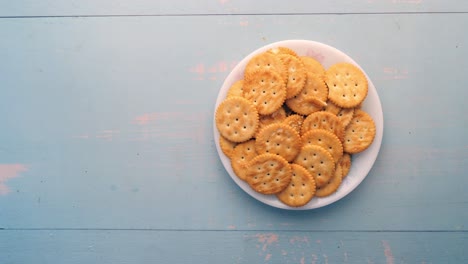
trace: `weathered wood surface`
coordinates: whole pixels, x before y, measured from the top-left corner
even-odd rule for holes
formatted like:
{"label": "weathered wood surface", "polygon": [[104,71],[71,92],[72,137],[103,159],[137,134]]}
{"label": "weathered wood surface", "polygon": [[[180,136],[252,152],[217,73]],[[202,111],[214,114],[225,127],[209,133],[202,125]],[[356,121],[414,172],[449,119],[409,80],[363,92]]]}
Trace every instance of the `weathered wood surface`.
{"label": "weathered wood surface", "polygon": [[[25,6],[1,3],[0,16],[38,16],[87,14],[91,17],[0,18],[0,25],[0,259],[0,263],[152,263],[158,260],[186,263],[203,261],[237,263],[298,263],[337,263],[417,263],[466,262],[468,210],[467,177],[468,165],[467,88],[468,55],[466,31],[468,15],[463,13],[308,15],[133,16],[97,17],[91,15],[142,13],[123,8],[115,12],[97,3],[70,8],[65,4],[30,11]],[[325,208],[304,212],[291,212],[268,207],[251,198],[234,184],[219,161],[212,137],[212,119],[215,99],[224,79],[237,62],[253,50],[268,43],[285,39],[308,39],[323,42],[341,49],[355,59],[373,79],[383,105],[385,126],[382,148],[375,165],[364,182],[347,197]],[[438,1],[421,1],[422,11],[464,11],[464,2],[452,1],[442,8]],[[400,12],[381,2],[380,7],[365,8],[358,3],[349,12]],[[203,5],[186,8],[181,13],[223,13],[215,8],[205,10]],[[340,13],[330,4],[321,1],[317,8],[320,12]],[[275,9],[263,11],[256,6],[239,5],[240,9],[248,7],[258,12],[280,12]],[[176,14],[177,2],[170,11]]]}

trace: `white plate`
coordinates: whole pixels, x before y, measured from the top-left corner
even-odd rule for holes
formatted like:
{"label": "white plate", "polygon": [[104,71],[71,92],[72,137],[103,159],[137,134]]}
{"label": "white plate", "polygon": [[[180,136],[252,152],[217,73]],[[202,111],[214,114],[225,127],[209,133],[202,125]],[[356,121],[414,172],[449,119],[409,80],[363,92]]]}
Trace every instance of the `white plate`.
{"label": "white plate", "polygon": [[[368,94],[363,104],[363,110],[370,114],[375,121],[376,129],[376,136],[370,147],[361,153],[352,155],[352,165],[349,173],[335,193],[327,197],[321,198],[315,197],[307,204],[298,208],[289,207],[278,200],[275,195],[264,195],[256,192],[245,182],[241,180],[236,176],[231,167],[229,158],[221,151],[219,144],[219,134],[214,120],[214,138],[219,156],[225,168],[233,180],[247,193],[256,199],[264,203],[274,207],[292,210],[306,210],[313,209],[325,206],[337,201],[344,197],[356,188],[364,179],[372,167],[377,157],[381,144],[383,133],[383,116],[381,104],[376,90],[370,78],[366,73],[369,83]],[[321,62],[325,69],[338,62],[347,62],[355,65],[362,69],[357,63],[344,53],[330,46],[318,42],[303,40],[287,40],[270,44],[259,49],[253,52],[243,59],[232,71],[226,79],[218,95],[215,108],[225,99],[228,90],[234,82],[243,78],[243,72],[248,61],[255,55],[268,50],[274,47],[282,46],[287,47],[295,51],[299,56],[309,56],[314,58]]]}

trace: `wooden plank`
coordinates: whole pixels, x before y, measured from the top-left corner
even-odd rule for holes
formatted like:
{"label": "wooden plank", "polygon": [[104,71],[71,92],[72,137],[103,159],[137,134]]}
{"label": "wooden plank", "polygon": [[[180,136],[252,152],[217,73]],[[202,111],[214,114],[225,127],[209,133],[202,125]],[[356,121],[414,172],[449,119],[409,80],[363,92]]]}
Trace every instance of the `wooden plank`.
{"label": "wooden plank", "polygon": [[262,0],[253,2],[246,0],[219,0],[215,1],[209,0],[196,1],[182,0],[175,1],[125,0],[116,1],[112,0],[89,0],[71,1],[49,0],[40,1],[30,0],[19,0],[15,1],[0,1],[0,16],[90,16],[113,15],[164,15],[237,14],[317,14],[328,13],[332,14],[343,13],[383,13],[416,12],[468,12],[468,5],[467,1],[453,0],[361,0],[354,1],[344,0],[334,0],[296,1],[292,4],[286,1],[272,1]]}
{"label": "wooden plank", "polygon": [[[0,90],[0,161],[1,167],[0,228],[123,228],[279,230],[465,230],[468,217],[468,195],[465,190],[468,153],[466,142],[468,115],[465,100],[468,96],[466,73],[468,69],[468,45],[464,25],[468,25],[468,15],[429,15],[267,16],[153,17],[0,19]],[[357,60],[371,76],[382,100],[385,120],[384,142],[375,166],[363,184],[342,201],[322,209],[308,212],[288,212],[267,207],[250,198],[233,183],[218,160],[211,133],[214,102],[223,80],[237,61],[254,49],[273,41],[297,38],[321,41],[341,49]]]}
{"label": "wooden plank", "polygon": [[223,231],[219,232],[181,231],[176,232],[158,231],[92,231],[88,230],[68,231],[16,231],[0,231],[0,252],[2,256],[2,263],[48,263],[52,262],[73,264],[78,263],[201,263],[388,263],[466,263],[468,259],[466,252],[468,237],[466,233],[435,233],[431,232],[413,233],[394,233],[302,232],[235,232]]}

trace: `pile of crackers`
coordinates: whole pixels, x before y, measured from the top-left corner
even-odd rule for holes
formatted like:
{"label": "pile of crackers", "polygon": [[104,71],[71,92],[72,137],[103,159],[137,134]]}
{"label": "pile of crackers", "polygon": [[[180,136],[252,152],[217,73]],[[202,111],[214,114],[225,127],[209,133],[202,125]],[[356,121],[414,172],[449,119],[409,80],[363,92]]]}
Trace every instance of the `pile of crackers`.
{"label": "pile of crackers", "polygon": [[215,115],[216,126],[220,134],[220,146],[225,155],[230,158],[232,169],[239,178],[247,182],[254,191],[264,194],[276,195],[279,200],[288,206],[297,207],[304,206],[315,197],[324,197],[335,193],[351,168],[351,155],[363,151],[369,147],[373,141],[376,133],[375,124],[370,115],[360,108],[368,93],[368,82],[364,73],[355,65],[347,63],[337,63],[326,69],[315,59],[305,56],[299,56],[291,49],[284,47],[277,47],[254,56],[245,67],[244,78],[231,86],[225,99],[218,106]]}

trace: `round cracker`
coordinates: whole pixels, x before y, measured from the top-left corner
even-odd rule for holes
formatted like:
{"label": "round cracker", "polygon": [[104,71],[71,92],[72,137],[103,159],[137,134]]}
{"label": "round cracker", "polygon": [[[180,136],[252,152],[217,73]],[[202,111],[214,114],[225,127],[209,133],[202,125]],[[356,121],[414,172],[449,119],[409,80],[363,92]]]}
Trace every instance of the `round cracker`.
{"label": "round cracker", "polygon": [[298,57],[297,53],[291,49],[290,49],[286,47],[276,47],[271,49],[267,51],[276,55],[282,54],[286,54],[291,55],[295,57]]}
{"label": "round cracker", "polygon": [[307,78],[306,71],[304,65],[300,59],[291,55],[287,54],[278,55],[285,65],[286,69],[288,73],[288,78],[286,81],[286,99],[292,98],[300,92],[304,87]]}
{"label": "round cracker", "polygon": [[255,140],[250,140],[245,142],[238,144],[234,149],[231,156],[231,166],[235,174],[241,179],[245,181],[247,176],[246,173],[246,164],[255,157],[258,155],[255,149]]}
{"label": "round cracker", "polygon": [[351,166],[351,155],[348,153],[344,153],[343,155],[338,162],[339,166],[341,166],[342,172],[342,178],[345,178],[348,174],[350,170]]}
{"label": "round cracker", "polygon": [[307,145],[302,148],[300,152],[293,162],[294,163],[303,166],[314,178],[317,186],[324,186],[329,180],[332,177],[335,170],[335,164],[333,158],[328,151],[323,148],[319,146],[313,145]]}
{"label": "round cracker", "polygon": [[300,93],[290,99],[286,100],[286,104],[290,109],[299,114],[308,115],[316,111],[320,111],[322,107],[318,106],[313,102],[310,101],[310,98],[313,97],[322,101],[326,101],[328,94],[328,89],[324,81],[319,77],[307,72],[307,79],[304,88],[300,92]]}
{"label": "round cracker", "polygon": [[342,171],[341,166],[336,166],[336,170],[334,171],[333,175],[330,179],[324,186],[318,187],[317,186],[316,192],[316,196],[319,197],[323,197],[328,196],[332,194],[338,189],[341,184],[342,180]]}
{"label": "round cracker", "polygon": [[306,119],[305,118],[301,131],[302,136],[310,130],[315,129],[324,129],[329,131],[333,133],[343,142],[344,138],[344,129],[338,117],[328,112],[322,111],[310,114]]}
{"label": "round cracker", "polygon": [[286,95],[286,87],[280,75],[273,71],[258,70],[246,75],[244,82],[244,97],[253,103],[256,107],[259,114],[266,115],[271,114],[280,108],[284,102]]}
{"label": "round cracker", "polygon": [[343,143],[345,152],[352,153],[350,154],[361,152],[369,147],[373,141],[376,133],[376,129],[375,124],[371,116],[362,110],[356,110],[353,118],[348,126],[345,131],[345,139]]}
{"label": "round cracker", "polygon": [[222,136],[220,134],[219,141],[220,147],[223,153],[229,158],[231,158],[235,147],[237,146],[237,143],[230,141]]}
{"label": "round cracker", "polygon": [[368,92],[368,84],[367,79],[363,72],[355,65],[348,63],[338,63],[331,66],[326,72],[325,78],[329,91],[329,99],[337,105],[346,108],[351,108],[360,104],[365,98]]}
{"label": "round cracker", "polygon": [[291,127],[299,134],[301,133],[301,129],[304,119],[304,117],[300,115],[294,114],[289,116],[282,122],[285,124],[290,126]]}
{"label": "round cracker", "polygon": [[296,157],[300,150],[301,146],[301,139],[298,133],[294,129],[287,125],[282,123],[274,123],[263,128],[258,134],[256,140],[256,149],[259,154],[265,153],[269,153],[276,154],[281,156],[290,162]]}
{"label": "round cracker", "polygon": [[268,52],[264,52],[257,55],[250,59],[245,68],[244,72],[244,76],[247,76],[259,70],[272,71],[278,73],[281,77],[284,83],[285,83],[288,78],[288,73],[285,66],[283,61],[275,54]]}
{"label": "round cracker", "polygon": [[[278,123],[283,122],[286,118],[286,112],[284,108],[282,107],[281,106],[278,110],[273,113],[269,115],[260,115],[259,120],[259,126],[256,134],[258,134],[261,130],[263,128],[269,125],[274,123]],[[254,136],[257,137],[257,136],[258,135]]]}
{"label": "round cracker", "polygon": [[234,96],[238,96],[243,97],[243,86],[244,80],[238,80],[230,87],[227,94],[227,98]]}
{"label": "round cracker", "polygon": [[288,186],[284,190],[277,194],[277,198],[282,202],[287,205],[294,207],[298,207],[302,206],[306,204],[314,197],[316,188],[314,179],[307,170],[303,167],[299,165],[295,164],[291,164],[292,171],[292,175],[291,180]]}
{"label": "round cracker", "polygon": [[329,152],[333,158],[335,163],[337,163],[343,155],[343,147],[341,142],[335,134],[329,131],[322,129],[313,129],[302,135],[302,142],[303,146],[308,145],[314,145],[321,146]]}
{"label": "round cracker", "polygon": [[217,128],[221,135],[233,142],[242,142],[252,138],[256,131],[258,126],[258,113],[255,106],[247,100],[241,97],[234,96],[224,100],[218,107],[216,111],[215,118]]}
{"label": "round cracker", "polygon": [[250,161],[247,165],[246,176],[247,174],[247,181],[251,188],[260,193],[265,194],[275,194],[281,192],[290,182],[292,175],[292,170],[290,164],[285,159],[278,155],[272,154],[261,154]]}
{"label": "round cracker", "polygon": [[354,108],[342,108],[338,114],[337,115],[337,116],[341,122],[344,128],[345,128],[348,126],[354,115]]}
{"label": "round cracker", "polygon": [[326,102],[327,104],[324,108],[323,110],[327,112],[329,112],[335,115],[338,115],[342,108],[336,105],[332,102],[329,100]]}
{"label": "round cracker", "polygon": [[325,74],[325,70],[320,62],[311,57],[303,56],[305,57],[301,57],[301,59],[303,62],[305,66],[307,71],[311,73],[313,75],[323,78]]}

